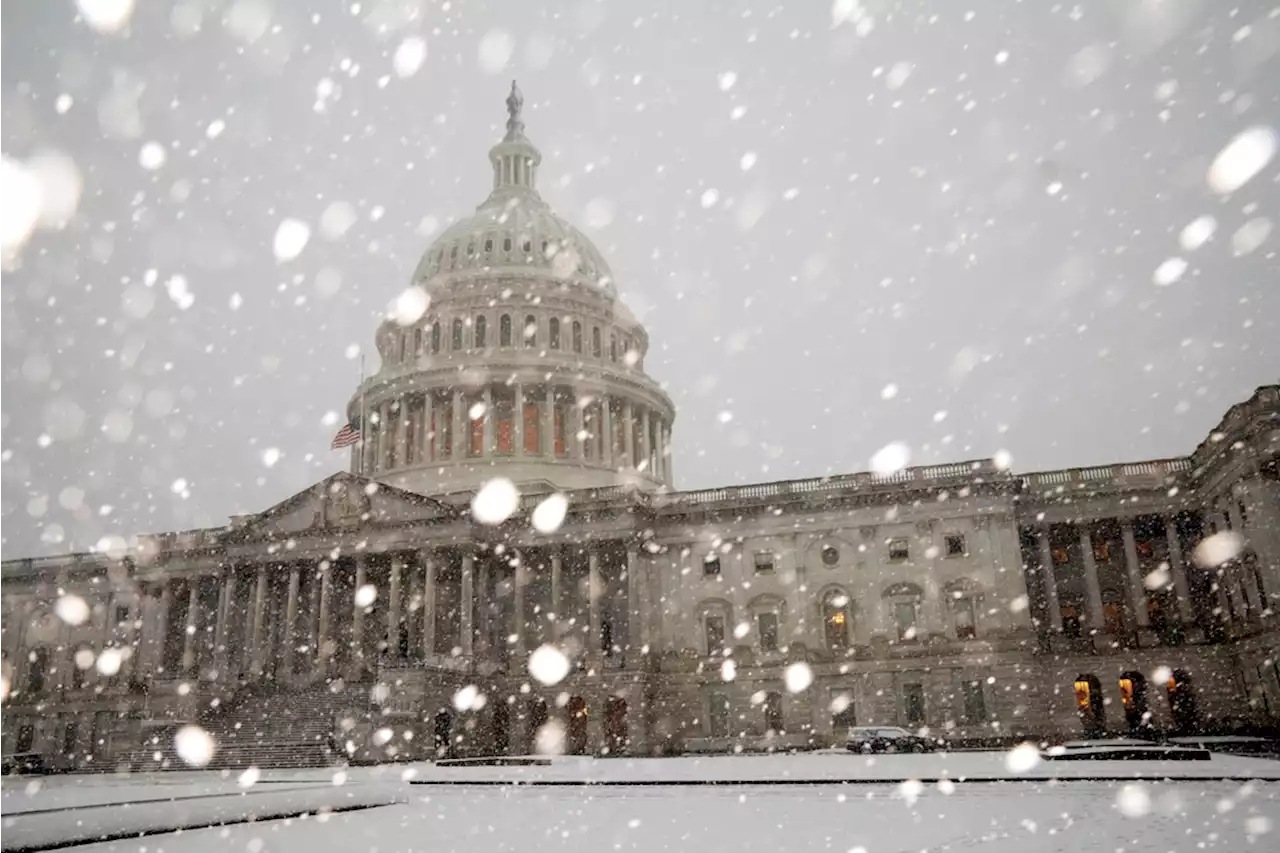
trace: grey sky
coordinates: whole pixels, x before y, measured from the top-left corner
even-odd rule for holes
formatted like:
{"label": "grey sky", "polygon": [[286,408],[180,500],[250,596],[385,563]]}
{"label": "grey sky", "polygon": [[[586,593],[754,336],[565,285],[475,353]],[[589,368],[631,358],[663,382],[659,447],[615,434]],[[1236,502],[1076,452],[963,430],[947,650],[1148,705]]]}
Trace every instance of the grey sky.
{"label": "grey sky", "polygon": [[[1232,236],[1246,221],[1280,216],[1276,162],[1227,198],[1205,187],[1206,166],[1236,133],[1255,125],[1280,128],[1280,20],[1265,3],[1169,2],[992,3],[923,2],[859,3],[874,25],[834,22],[829,3],[469,3],[364,3],[358,15],[345,3],[187,3],[177,13],[140,3],[127,34],[103,37],[75,18],[74,3],[4,4],[3,145],[6,157],[25,159],[45,148],[71,155],[83,175],[84,194],[66,230],[37,232],[3,282],[4,556],[89,547],[103,535],[221,524],[231,512],[260,510],[344,466],[322,416],[343,408],[358,377],[348,346],[371,348],[374,327],[430,242],[423,219],[445,225],[483,200],[491,177],[485,152],[499,136],[510,77],[521,81],[529,137],[543,150],[542,195],[596,240],[655,343],[647,365],[677,402],[675,477],[682,488],[866,469],[869,456],[890,440],[910,445],[913,464],[1011,453],[1018,471],[1187,454],[1231,404],[1280,375],[1280,231],[1245,256],[1233,256]],[[309,221],[313,238],[296,261],[277,263],[271,239],[285,216]],[[354,204],[361,219],[338,241],[318,233],[319,216],[335,200]],[[428,57],[413,77],[397,78],[391,55],[406,35],[425,37]],[[1203,214],[1218,220],[1213,240],[1189,254],[1177,246],[1180,229]],[[1177,254],[1191,264],[1179,282],[1159,288],[1152,271]],[[141,168],[139,150],[154,140],[168,151],[160,169]],[[183,310],[165,288],[179,274],[195,300]],[[507,67],[492,71],[502,39],[513,47]],[[271,468],[261,461],[267,447],[283,451]]]}

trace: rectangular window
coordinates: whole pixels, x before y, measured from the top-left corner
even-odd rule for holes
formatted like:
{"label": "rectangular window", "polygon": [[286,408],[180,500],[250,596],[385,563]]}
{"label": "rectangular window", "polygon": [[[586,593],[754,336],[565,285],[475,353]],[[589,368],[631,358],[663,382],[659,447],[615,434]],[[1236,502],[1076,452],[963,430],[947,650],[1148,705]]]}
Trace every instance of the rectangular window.
{"label": "rectangular window", "polygon": [[916,614],[917,608],[915,602],[901,601],[894,604],[893,609],[895,623],[899,641],[913,641],[916,637]]}
{"label": "rectangular window", "polygon": [[438,423],[440,454],[440,458],[451,458],[453,453],[453,407],[451,401],[443,407]]}
{"label": "rectangular window", "polygon": [[775,570],[775,563],[774,552],[765,550],[767,551],[757,551],[754,555],[754,565],[756,573],[773,573]]}
{"label": "rectangular window", "polygon": [[721,572],[721,562],[719,556],[715,554],[711,554],[704,559],[703,564],[704,575],[710,576],[714,575],[718,576]]}
{"label": "rectangular window", "polygon": [[922,683],[910,682],[902,685],[904,723],[908,726],[915,727],[923,726],[925,722],[925,695]]}
{"label": "rectangular window", "polygon": [[539,405],[534,402],[525,402],[524,407],[524,452],[537,455],[540,451],[540,418]]}
{"label": "rectangular window", "polygon": [[1096,564],[1104,564],[1110,562],[1111,552],[1111,544],[1109,540],[1102,538],[1097,538],[1092,540],[1093,555]]}
{"label": "rectangular window", "polygon": [[778,650],[778,615],[773,612],[764,612],[757,615],[757,626],[761,650],[765,652],[773,652]]}
{"label": "rectangular window", "polygon": [[847,730],[857,725],[853,690],[848,688],[833,688],[830,692],[830,709],[832,713],[832,725],[836,735],[846,734]]}
{"label": "rectangular window", "polygon": [[907,538],[900,537],[888,540],[888,559],[892,562],[897,562],[906,561],[909,557],[909,550]]}
{"label": "rectangular window", "polygon": [[117,605],[115,609],[115,621],[117,625],[128,623],[130,614],[129,607],[126,605]]}
{"label": "rectangular window", "polygon": [[987,717],[985,705],[985,697],[981,681],[964,681],[963,688],[963,719],[965,723],[975,724],[985,722]]}
{"label": "rectangular window", "polygon": [[485,412],[481,417],[470,420],[470,427],[468,451],[468,455],[474,457],[482,456],[484,451],[484,427],[485,419],[489,413]]}
{"label": "rectangular window", "polygon": [[1119,636],[1124,634],[1124,615],[1122,602],[1110,601],[1103,604],[1103,619],[1106,632],[1113,636]]}
{"label": "rectangular window", "polygon": [[708,656],[720,655],[724,651],[725,631],[725,622],[724,617],[716,615],[707,615],[705,619],[705,636]]}
{"label": "rectangular window", "polygon": [[1063,629],[1063,634],[1066,636],[1076,638],[1080,637],[1082,629],[1080,610],[1073,604],[1062,604],[1060,608],[1062,617]]}
{"label": "rectangular window", "polygon": [[969,597],[962,597],[952,600],[952,607],[953,621],[957,638],[963,640],[976,638],[976,623],[973,602]]}
{"label": "rectangular window", "polygon": [[708,710],[708,727],[711,737],[727,737],[729,733],[729,725],[730,719],[728,698],[725,694],[716,692],[709,695]]}
{"label": "rectangular window", "polygon": [[944,539],[945,543],[945,553],[947,557],[960,557],[966,555],[966,544],[964,534],[947,534]]}
{"label": "rectangular window", "polygon": [[557,402],[554,407],[553,420],[554,454],[558,457],[563,457],[567,455],[567,429],[568,413],[566,404]]}
{"label": "rectangular window", "polygon": [[782,694],[773,690],[765,695],[765,722],[766,730],[781,734],[785,732]]}
{"label": "rectangular window", "polygon": [[496,431],[496,452],[502,454],[510,454],[514,452],[513,418],[514,401],[510,399],[500,399],[495,401]]}

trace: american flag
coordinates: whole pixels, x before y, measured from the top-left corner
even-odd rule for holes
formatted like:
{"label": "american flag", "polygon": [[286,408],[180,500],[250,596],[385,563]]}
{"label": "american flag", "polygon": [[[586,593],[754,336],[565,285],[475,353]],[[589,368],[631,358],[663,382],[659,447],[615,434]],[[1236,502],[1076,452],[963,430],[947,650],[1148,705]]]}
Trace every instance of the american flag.
{"label": "american flag", "polygon": [[356,444],[361,441],[362,436],[358,422],[358,419],[353,419],[342,427],[335,435],[331,444],[331,449],[342,449]]}

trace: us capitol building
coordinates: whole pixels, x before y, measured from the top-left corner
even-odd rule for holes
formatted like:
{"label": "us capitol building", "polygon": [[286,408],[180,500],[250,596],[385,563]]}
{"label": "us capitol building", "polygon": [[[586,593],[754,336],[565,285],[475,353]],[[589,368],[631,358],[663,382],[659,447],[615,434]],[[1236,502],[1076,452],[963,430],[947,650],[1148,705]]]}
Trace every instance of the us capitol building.
{"label": "us capitol building", "polygon": [[[126,549],[3,562],[4,754],[41,753],[49,762],[88,768],[183,766],[173,732],[195,722],[216,741],[215,767],[547,751],[617,754],[804,748],[834,742],[850,725],[899,725],[973,743],[1134,731],[1236,731],[1277,723],[1280,703],[1280,386],[1266,386],[1232,409],[1189,457],[1017,475],[986,460],[694,491],[676,490],[671,461],[675,406],[645,369],[650,337],[624,305],[606,261],[583,234],[552,212],[536,191],[541,155],[525,135],[519,92],[512,86],[506,135],[490,152],[494,188],[475,213],[447,229],[424,254],[411,282],[430,297],[426,311],[387,319],[375,334],[381,363],[347,404],[365,434],[345,470],[258,514],[235,517],[224,527],[142,536]],[[477,521],[472,499],[493,477],[510,479],[520,490],[516,512],[496,525]],[[567,515],[556,524],[556,494],[567,497]]]}

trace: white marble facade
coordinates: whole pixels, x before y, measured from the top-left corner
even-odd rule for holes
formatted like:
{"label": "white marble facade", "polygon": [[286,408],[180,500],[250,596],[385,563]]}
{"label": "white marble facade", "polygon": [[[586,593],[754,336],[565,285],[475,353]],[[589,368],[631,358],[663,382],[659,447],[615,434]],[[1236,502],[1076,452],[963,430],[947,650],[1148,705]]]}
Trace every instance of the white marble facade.
{"label": "white marble facade", "polygon": [[[1276,724],[1280,700],[1280,386],[1259,387],[1186,458],[1021,475],[998,469],[990,460],[698,491],[676,490],[670,460],[674,406],[644,368],[648,335],[621,303],[609,268],[588,240],[549,210],[534,186],[540,155],[524,136],[518,93],[512,91],[507,136],[493,149],[494,191],[474,215],[450,227],[427,252],[413,279],[430,296],[429,307],[386,322],[376,334],[381,363],[348,403],[368,439],[352,453],[350,468],[260,514],[235,518],[226,527],[142,537],[125,550],[3,562],[4,752],[39,751],[81,765],[110,767],[137,754],[153,729],[244,708],[266,689],[302,697],[339,680],[352,697],[342,734],[373,759],[382,745],[360,739],[385,723],[419,734],[398,753],[528,751],[545,720],[564,720],[567,750],[606,752],[755,749],[828,743],[851,724],[904,724],[975,742],[1136,728],[1197,729]],[[469,499],[495,475],[518,484],[522,506],[505,524],[487,527],[473,519]],[[527,674],[529,654],[545,644],[565,651],[573,667],[562,683],[545,687]],[[535,531],[529,513],[553,492],[568,496],[569,515],[554,533]],[[1232,559],[1207,567],[1192,557],[1197,544],[1218,533]],[[69,593],[89,603],[88,619],[75,626],[57,615],[57,601]],[[472,683],[490,699],[483,710],[457,712],[451,697]]]}

